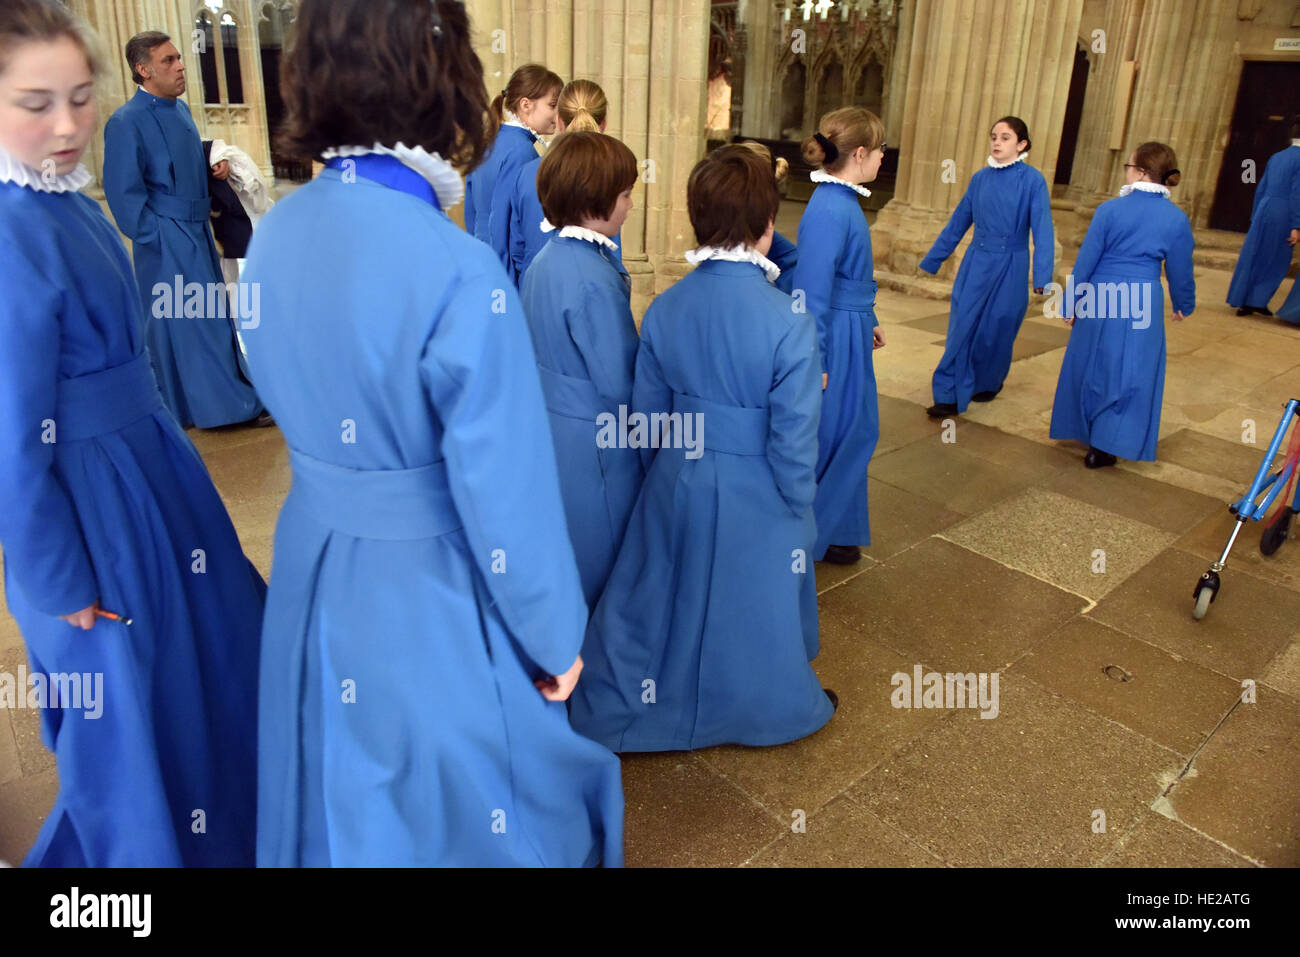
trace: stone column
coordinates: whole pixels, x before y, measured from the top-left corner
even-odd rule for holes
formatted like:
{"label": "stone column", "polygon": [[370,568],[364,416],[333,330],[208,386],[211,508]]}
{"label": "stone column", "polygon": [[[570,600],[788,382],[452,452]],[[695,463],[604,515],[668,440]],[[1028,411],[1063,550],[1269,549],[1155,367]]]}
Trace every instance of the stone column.
{"label": "stone column", "polygon": [[[908,56],[902,130],[887,130],[887,140],[901,135],[900,169],[894,198],[881,211],[872,230],[878,278],[910,277],[962,196],[971,175],[986,163],[988,127],[1000,116],[1011,112],[1025,119],[1034,141],[1031,161],[1051,183],[1054,172],[1083,0],[1062,0],[1047,6],[1030,0],[933,0],[916,6],[909,47],[899,46],[900,55]],[[954,255],[944,267],[944,277],[953,275],[961,255]]]}
{"label": "stone column", "polygon": [[773,100],[781,94],[775,71],[781,40],[778,24],[778,12],[774,0],[740,0],[738,19],[745,27],[747,39],[744,68],[744,99],[741,130],[745,136],[767,139],[779,138],[779,119]]}

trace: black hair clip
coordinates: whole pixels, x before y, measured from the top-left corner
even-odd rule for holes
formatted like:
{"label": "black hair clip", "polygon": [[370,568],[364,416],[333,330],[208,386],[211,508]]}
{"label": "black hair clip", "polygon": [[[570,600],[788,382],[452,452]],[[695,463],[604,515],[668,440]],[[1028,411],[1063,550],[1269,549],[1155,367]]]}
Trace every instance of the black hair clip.
{"label": "black hair clip", "polygon": [[833,163],[839,155],[839,151],[831,140],[818,131],[813,134],[818,143],[824,151],[824,157],[823,164]]}
{"label": "black hair clip", "polygon": [[1162,185],[1167,184],[1169,178],[1176,174],[1181,175],[1181,171],[1176,168],[1168,171],[1162,177]]}

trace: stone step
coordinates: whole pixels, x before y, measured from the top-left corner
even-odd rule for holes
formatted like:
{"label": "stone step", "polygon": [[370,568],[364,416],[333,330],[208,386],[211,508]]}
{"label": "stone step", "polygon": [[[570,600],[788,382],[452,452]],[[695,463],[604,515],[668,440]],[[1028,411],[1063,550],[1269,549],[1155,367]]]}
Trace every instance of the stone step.
{"label": "stone step", "polygon": [[877,269],[874,275],[878,287],[900,292],[918,298],[946,301],[951,298],[952,283],[927,276],[907,276],[883,270]]}

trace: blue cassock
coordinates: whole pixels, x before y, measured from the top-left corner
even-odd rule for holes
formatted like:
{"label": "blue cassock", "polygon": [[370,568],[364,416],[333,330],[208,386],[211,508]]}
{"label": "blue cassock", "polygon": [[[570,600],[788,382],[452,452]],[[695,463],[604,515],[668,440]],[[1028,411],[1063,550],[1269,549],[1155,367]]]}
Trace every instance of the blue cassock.
{"label": "blue cassock", "polygon": [[498,191],[510,188],[518,168],[538,157],[535,145],[538,137],[530,131],[517,126],[502,125],[482,162],[466,178],[464,215],[466,232],[491,245],[504,264],[510,251],[506,245],[506,224],[502,221],[494,234],[491,222]]}
{"label": "blue cassock", "polygon": [[773,284],[784,293],[791,294],[794,286],[795,267],[798,261],[798,247],[779,233],[774,232],[772,244],[766,257],[782,270]]}
{"label": "blue cassock", "polygon": [[[32,673],[81,676],[85,694],[98,679],[98,717],[83,695],[80,710],[49,706],[41,713],[43,739],[57,758],[60,791],[25,864],[29,866],[114,867],[253,866],[257,671],[265,584],[242,552],[232,524],[197,452],[163,404],[144,348],[138,295],[129,259],[117,232],[94,201],[76,192],[49,193],[0,183],[0,341],[0,530],[8,607],[23,633]],[[131,627],[101,618],[88,633],[57,618],[86,608],[98,599],[102,608],[134,619]]]}
{"label": "blue cassock", "polygon": [[1070,302],[1068,282],[1063,314],[1075,317],[1058,381],[1050,429],[1051,439],[1074,439],[1125,459],[1151,461],[1156,455],[1165,368],[1164,291],[1160,280],[1163,261],[1175,310],[1189,316],[1195,308],[1195,285],[1193,275],[1193,234],[1186,214],[1162,194],[1134,190],[1128,195],[1105,202],[1096,210],[1073,268],[1074,303]]}
{"label": "blue cassock", "polygon": [[1043,288],[1052,281],[1054,262],[1054,236],[1047,183],[1040,172],[1020,161],[1004,168],[985,167],[974,174],[961,201],[919,268],[935,274],[974,223],[974,237],[962,260],[953,287],[945,351],[931,380],[935,403],[954,403],[964,413],[974,393],[1000,391],[1011,366],[1014,342],[1028,307],[1029,235],[1032,228],[1034,245],[1032,288]]}
{"label": "blue cassock", "polygon": [[703,429],[670,447],[646,450],[647,475],[608,584],[590,622],[583,650],[585,669],[569,707],[574,728],[618,752],[697,749],[719,744],[773,745],[809,735],[827,722],[833,711],[809,663],[818,650],[815,577],[809,555],[816,533],[812,512],[821,385],[814,324],[750,262],[707,261],[654,300],[645,316],[636,365],[633,406],[636,414],[681,413]]}
{"label": "blue cassock", "polygon": [[[106,123],[103,186],[118,229],[132,240],[135,273],[145,314],[147,347],[164,401],[184,426],[215,427],[248,420],[263,410],[254,388],[242,376],[231,311],[223,297],[211,296],[216,309],[207,308],[209,283],[223,283],[219,259],[209,229],[208,171],[201,140],[185,102],[156,97],[140,89]],[[183,284],[202,283],[204,307],[198,308],[198,298],[184,297],[195,305],[188,315],[175,293],[178,275]]]}
{"label": "blue cassock", "polygon": [[[541,225],[545,217],[538,194],[536,176],[542,157],[535,157],[513,173],[509,187],[498,189],[495,195],[492,223],[493,247],[500,246],[508,250],[504,263],[513,281],[521,288],[524,275],[534,259],[553,233],[542,231]],[[611,239],[618,247],[619,269],[627,273],[621,262],[621,234]],[[504,239],[497,233],[503,224],[505,229]]]}
{"label": "blue cassock", "polygon": [[598,444],[598,418],[607,413],[616,420],[630,407],[638,335],[631,311],[629,281],[618,254],[587,240],[556,235],[543,249],[524,277],[521,299],[532,337],[549,418],[568,527],[588,607],[594,607],[607,579],[644,476],[638,450]]}
{"label": "blue cassock", "polygon": [[1230,306],[1265,308],[1289,270],[1293,248],[1287,241],[1290,231],[1300,228],[1300,146],[1292,145],[1270,157],[1256,189],[1252,207],[1251,223],[1229,286],[1227,301]]}
{"label": "blue cassock", "polygon": [[564,704],[543,699],[533,680],[567,671],[579,653],[587,615],[564,519],[551,437],[523,308],[498,261],[443,214],[427,181],[390,156],[356,156],[356,182],[343,181],[338,160],[268,213],[253,239],[245,279],[261,283],[265,321],[245,336],[250,364],[288,443],[294,482],[279,518],[264,635],[259,752],[258,862],[263,866],[492,865],[620,865],[622,858],[622,797],[618,759],[570,729]]}
{"label": "blue cassock", "polygon": [[819,430],[818,487],[816,503],[817,539],[813,555],[820,561],[829,545],[869,545],[867,469],[879,436],[878,402],[873,362],[873,329],[878,323],[874,313],[875,287],[869,229],[856,192],[835,182],[817,185],[801,219],[798,232],[797,263],[793,272],[793,288],[806,296],[806,310],[816,317],[822,369],[828,373],[828,387],[824,390]]}
{"label": "blue cassock", "polygon": [[1291,290],[1276,314],[1285,321],[1295,324],[1300,324],[1300,279],[1293,281]]}

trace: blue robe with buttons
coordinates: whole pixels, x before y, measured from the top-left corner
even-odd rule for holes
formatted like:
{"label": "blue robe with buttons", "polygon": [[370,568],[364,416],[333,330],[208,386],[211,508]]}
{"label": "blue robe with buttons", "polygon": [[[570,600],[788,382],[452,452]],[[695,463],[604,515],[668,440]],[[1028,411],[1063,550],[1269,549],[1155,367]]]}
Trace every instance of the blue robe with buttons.
{"label": "blue robe with buttons", "polygon": [[1292,145],[1270,157],[1255,192],[1250,226],[1231,280],[1226,302],[1233,307],[1266,307],[1289,270],[1293,248],[1287,241],[1291,229],[1300,229],[1300,146]]}
{"label": "blue robe with buttons", "polygon": [[638,335],[631,311],[629,279],[617,253],[589,241],[556,235],[543,249],[523,279],[521,298],[531,333],[550,424],[568,528],[588,606],[594,607],[607,579],[643,478],[638,449],[606,447],[597,442],[599,417],[607,413],[617,419],[621,407],[630,407]]}
{"label": "blue robe with buttons", "polygon": [[[47,698],[41,717],[42,737],[58,761],[59,794],[24,864],[57,867],[253,866],[254,853],[256,705],[259,641],[265,586],[241,549],[235,530],[196,450],[162,403],[146,353],[139,297],[126,249],[96,202],[76,192],[49,193],[0,182],[0,374],[0,526],[6,601],[24,637],[31,674],[102,676],[96,705],[74,695],[71,709]],[[131,625],[100,618],[88,633],[59,619],[99,601],[101,608],[134,619]]]}
{"label": "blue robe with buttons", "polygon": [[1004,168],[985,167],[974,174],[953,215],[918,268],[935,274],[973,224],[975,234],[961,262],[953,288],[945,350],[932,379],[934,402],[954,404],[963,413],[975,393],[1000,391],[1010,369],[1015,338],[1024,319],[1030,297],[1025,278],[1030,271],[1028,241],[1032,229],[1034,248],[1032,288],[1043,288],[1052,281],[1054,262],[1054,237],[1047,184],[1041,173],[1021,161]]}
{"label": "blue robe with buttons", "polygon": [[245,335],[250,366],[287,440],[294,479],[276,528],[273,571],[264,630],[259,750],[258,862],[262,866],[619,865],[622,860],[622,795],[618,759],[569,727],[564,703],[545,701],[533,682],[569,670],[580,650],[587,613],[565,522],[550,431],[524,311],[495,256],[443,215],[427,182],[391,156],[356,156],[356,182],[344,182],[336,161],[268,213],[254,235],[244,279],[262,284],[263,323]]}
{"label": "blue robe with buttons", "polygon": [[[183,426],[215,427],[248,420],[263,410],[258,396],[243,374],[232,319],[246,327],[257,320],[257,316],[234,316],[223,294],[208,296],[209,283],[223,283],[219,258],[209,230],[208,170],[200,137],[184,101],[156,97],[141,89],[106,122],[103,188],[119,230],[132,240],[135,274],[144,311],[146,344],[164,401]],[[201,283],[203,297],[182,297],[195,306],[188,312],[175,294],[177,275],[183,284]]]}
{"label": "blue robe with buttons", "polygon": [[798,254],[792,282],[797,308],[801,292],[807,311],[816,317],[821,364],[828,377],[819,425],[818,488],[815,509],[817,524],[816,558],[821,561],[829,545],[870,545],[867,469],[879,436],[878,402],[873,362],[873,329],[878,323],[873,309],[876,292],[869,229],[855,191],[838,183],[822,183],[816,187],[801,219],[798,232]]}
{"label": "blue robe with buttons", "polygon": [[1075,316],[1055,395],[1050,431],[1051,438],[1076,440],[1125,459],[1150,461],[1156,458],[1165,368],[1164,291],[1160,281],[1163,262],[1174,309],[1188,316],[1194,311],[1193,236],[1187,215],[1163,194],[1135,190],[1129,194],[1105,202],[1096,210],[1078,255],[1063,300],[1063,315]]}
{"label": "blue robe with buttons", "polygon": [[464,215],[466,231],[492,247],[504,265],[509,254],[505,222],[499,222],[495,231],[492,226],[492,212],[499,202],[497,198],[498,191],[509,189],[519,168],[538,157],[535,145],[538,137],[530,131],[516,126],[502,125],[482,162],[466,178]]}
{"label": "blue robe with buttons", "polygon": [[[827,722],[833,711],[809,662],[818,652],[815,574],[809,555],[816,533],[812,512],[821,385],[814,324],[750,262],[706,261],[654,300],[644,318],[633,392],[633,414],[680,413],[702,421],[702,436],[670,431],[669,441],[643,451],[649,469],[609,581],[592,617],[583,651],[585,669],[571,702],[571,720],[577,730],[619,752],[694,749],[725,743],[772,746],[811,734]],[[628,442],[639,434],[629,416]]]}

